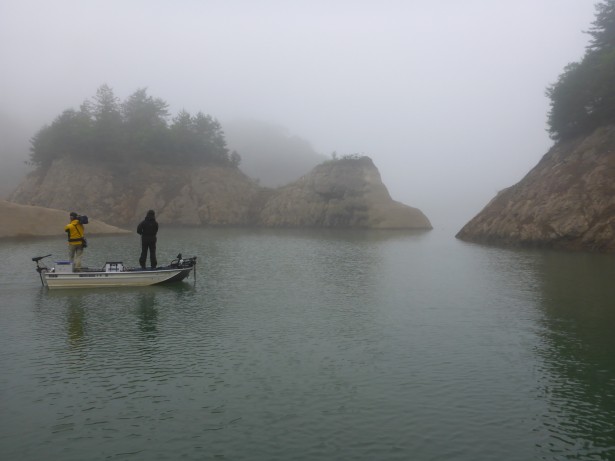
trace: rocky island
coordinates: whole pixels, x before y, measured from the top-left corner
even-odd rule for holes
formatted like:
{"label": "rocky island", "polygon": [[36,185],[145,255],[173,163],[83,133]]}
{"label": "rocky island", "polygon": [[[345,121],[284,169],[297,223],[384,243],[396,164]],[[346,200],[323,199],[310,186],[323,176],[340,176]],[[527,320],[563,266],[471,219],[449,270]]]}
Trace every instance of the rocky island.
{"label": "rocky island", "polygon": [[155,209],[160,223],[168,225],[213,226],[298,227],[405,229],[432,229],[429,220],[421,211],[392,200],[372,160],[368,156],[327,161],[293,183],[276,189],[261,187],[237,168],[217,166],[184,167],[138,163],[123,171],[105,163],[77,162],[63,158],[55,160],[47,167],[41,167],[29,174],[9,198],[14,203],[66,210],[77,209],[91,217],[95,217],[116,226],[132,228],[149,208]]}
{"label": "rocky island", "polygon": [[[40,129],[32,139],[30,163],[35,167],[8,198],[12,203],[70,211],[74,210],[117,227],[134,228],[148,209],[155,209],[158,222],[168,226],[229,226],[404,229],[431,229],[431,223],[421,211],[392,200],[373,161],[366,156],[350,155],[325,161],[297,180],[281,187],[264,187],[239,169],[241,158],[237,152],[229,150],[220,122],[200,112],[194,116],[183,110],[169,123],[168,105],[163,99],[150,97],[145,89],[139,89],[121,103],[108,85],[101,85],[92,101],[84,101],[79,110],[67,109],[51,123]],[[31,224],[30,229],[41,229],[38,225]]]}
{"label": "rocky island", "polygon": [[481,243],[551,247],[566,249],[610,252],[615,251],[615,125],[609,125],[595,130],[591,135],[561,142],[555,145],[520,182],[498,193],[485,208],[459,231],[457,237],[463,240]]}
{"label": "rocky island", "polygon": [[518,183],[502,191],[475,217],[460,230],[456,237],[468,241],[514,245],[529,245],[576,250],[615,252],[615,53],[615,5],[612,1],[596,4],[596,19],[587,33],[592,37],[581,61],[567,65],[557,82],[547,88],[551,107],[548,117],[548,131],[555,144],[532,170]]}

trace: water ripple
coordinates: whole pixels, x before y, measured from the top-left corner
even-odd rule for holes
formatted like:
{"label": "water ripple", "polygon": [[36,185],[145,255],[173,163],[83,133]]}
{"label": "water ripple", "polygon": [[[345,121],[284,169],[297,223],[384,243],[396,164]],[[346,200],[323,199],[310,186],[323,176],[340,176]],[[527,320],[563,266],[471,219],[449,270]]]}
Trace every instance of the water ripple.
{"label": "water ripple", "polygon": [[[592,267],[574,256],[555,256],[551,253],[491,249],[433,240],[429,237],[352,233],[250,232],[242,230],[182,230],[173,235],[191,243],[199,254],[206,255],[195,282],[176,286],[82,292],[41,290],[24,275],[7,275],[0,296],[0,387],[1,397],[0,446],[12,460],[61,459],[65,460],[106,459],[368,460],[447,459],[463,460],[608,459],[615,457],[615,391],[613,316],[605,307],[614,298],[609,284],[598,288],[590,277],[582,288],[569,288],[581,275],[575,268],[592,273]],[[132,240],[109,240],[107,251],[131,252]],[[614,273],[600,260],[593,259],[595,280]],[[31,247],[4,253],[15,268]]]}

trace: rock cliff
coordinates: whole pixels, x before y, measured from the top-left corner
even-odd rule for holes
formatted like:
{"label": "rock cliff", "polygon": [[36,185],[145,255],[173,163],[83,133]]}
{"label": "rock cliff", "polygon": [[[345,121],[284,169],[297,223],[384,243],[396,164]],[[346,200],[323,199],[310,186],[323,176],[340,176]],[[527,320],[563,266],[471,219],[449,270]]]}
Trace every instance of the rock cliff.
{"label": "rock cliff", "polygon": [[46,168],[40,168],[27,176],[10,197],[13,202],[79,212],[115,225],[131,228],[142,219],[149,208],[154,209],[160,224],[206,226],[326,227],[341,227],[431,229],[431,224],[422,212],[392,200],[371,159],[365,157],[358,159],[345,159],[324,163],[296,182],[277,189],[264,188],[237,169],[222,167],[203,167],[155,166],[144,164],[126,166],[105,164],[77,163],[63,159],[57,160]]}
{"label": "rock cliff", "polygon": [[41,168],[28,175],[9,198],[12,202],[69,210],[74,210],[119,226],[134,227],[144,216],[149,208],[155,209],[158,221],[164,224],[189,225],[248,225],[252,200],[259,194],[260,187],[237,169],[219,167],[195,168],[141,164],[126,166],[86,163],[79,163],[61,159],[54,161],[49,168]]}
{"label": "rock cliff", "polygon": [[[52,236],[64,235],[63,230],[65,225],[69,222],[68,211],[45,208],[36,206],[20,205],[2,200],[0,200],[0,214],[3,218],[0,222],[0,238],[11,237]],[[128,233],[129,231],[112,226],[96,220],[90,220],[87,226],[87,236],[101,234],[113,234]]]}
{"label": "rock cliff", "polygon": [[581,250],[615,252],[615,125],[600,128],[587,137],[559,143],[553,146],[541,160],[519,183],[502,191],[475,217],[462,228],[456,236],[461,239],[474,242],[515,245],[529,245]]}
{"label": "rock cliff", "polygon": [[260,221],[264,226],[307,227],[339,227],[397,229],[431,229],[431,224],[425,215],[419,210],[392,200],[385,186],[382,182],[379,172],[369,157],[353,159],[345,159],[323,163],[299,180],[277,190],[266,202],[260,214]]}

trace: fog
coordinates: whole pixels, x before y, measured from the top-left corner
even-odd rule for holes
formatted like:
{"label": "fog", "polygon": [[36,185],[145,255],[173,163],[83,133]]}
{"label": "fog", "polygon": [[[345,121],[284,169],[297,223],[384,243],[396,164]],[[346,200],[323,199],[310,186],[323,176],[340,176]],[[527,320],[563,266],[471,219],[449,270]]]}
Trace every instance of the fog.
{"label": "fog", "polygon": [[595,15],[593,0],[440,0],[259,0],[172,0],[70,0],[1,0],[0,5],[0,134],[9,133],[18,140],[2,141],[2,176],[17,157],[27,158],[28,138],[67,108],[76,108],[106,82],[122,100],[141,87],[168,102],[173,115],[182,109],[212,115],[222,122],[248,118],[285,127],[292,134],[308,141],[316,152],[329,156],[359,153],[371,156],[394,199],[423,210],[435,227],[454,233],[484,206],[498,191],[519,181],[552,145],[545,130],[549,103],[544,89],[556,80],[566,64],[581,59],[588,41],[587,31]]}

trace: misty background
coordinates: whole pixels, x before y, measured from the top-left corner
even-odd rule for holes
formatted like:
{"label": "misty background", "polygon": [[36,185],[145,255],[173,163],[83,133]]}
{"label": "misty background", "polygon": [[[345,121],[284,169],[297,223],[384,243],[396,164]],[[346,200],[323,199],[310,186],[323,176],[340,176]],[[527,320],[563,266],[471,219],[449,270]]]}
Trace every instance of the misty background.
{"label": "misty background", "polygon": [[182,108],[193,114],[201,111],[220,120],[231,149],[236,149],[243,158],[241,170],[256,168],[281,146],[291,146],[296,157],[277,161],[277,169],[253,170],[264,185],[279,185],[275,178],[307,173],[313,164],[332,155],[361,154],[371,156],[394,200],[422,209],[436,228],[455,233],[500,190],[519,181],[553,145],[545,130],[549,103],[544,91],[570,63],[582,59],[595,9],[592,0],[443,1],[413,0],[274,0],[252,1],[142,0],[70,1],[0,0],[0,195],[6,197],[27,171],[29,140],[39,129],[69,108],[76,108],[106,82],[121,101],[141,87],[167,102],[174,117]]}

